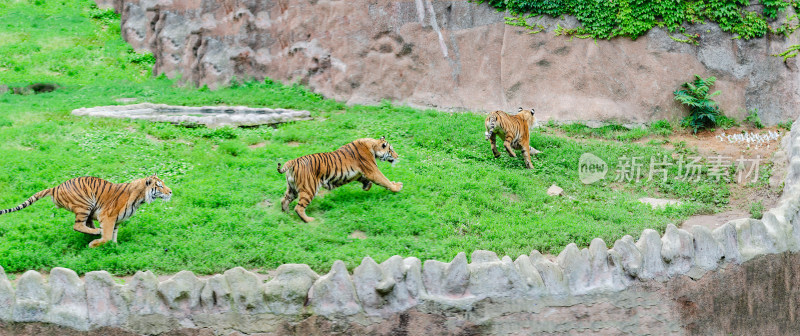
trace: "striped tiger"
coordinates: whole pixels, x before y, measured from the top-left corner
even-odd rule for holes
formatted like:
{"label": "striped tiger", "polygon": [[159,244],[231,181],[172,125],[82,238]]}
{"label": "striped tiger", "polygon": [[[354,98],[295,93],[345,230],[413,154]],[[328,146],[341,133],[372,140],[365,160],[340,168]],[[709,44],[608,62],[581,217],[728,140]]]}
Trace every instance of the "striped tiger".
{"label": "striped tiger", "polygon": [[354,181],[362,182],[364,191],[368,191],[371,187],[373,182],[394,192],[401,191],[403,183],[390,181],[379,171],[375,158],[395,164],[398,156],[391,145],[386,141],[384,136],[377,140],[367,138],[359,139],[347,144],[332,152],[311,154],[288,161],[283,166],[278,162],[278,172],[282,174],[288,172],[286,176],[288,186],[281,203],[283,212],[288,212],[290,203],[299,196],[298,202],[294,209],[304,222],[310,222],[315,219],[307,216],[305,210],[318,191],[320,187],[330,190]]}
{"label": "striped tiger", "polygon": [[[158,176],[154,175],[127,183],[115,184],[96,177],[80,177],[71,179],[53,188],[46,189],[38,192],[17,207],[0,211],[0,215],[21,210],[40,199],[51,195],[56,206],[67,209],[74,213],[76,217],[73,229],[80,232],[96,235],[101,234],[101,238],[96,239],[89,243],[89,247],[97,247],[111,240],[117,243],[117,224],[131,217],[142,203],[149,203],[158,197],[168,201],[173,193]],[[100,228],[94,227],[94,220],[99,220]]]}
{"label": "striped tiger", "polygon": [[530,158],[531,153],[537,154],[539,151],[530,146],[529,129],[536,123],[535,113],[534,109],[526,110],[520,107],[517,114],[512,116],[502,111],[495,111],[490,113],[485,120],[485,125],[486,129],[485,136],[491,143],[491,148],[495,158],[500,156],[496,143],[495,136],[498,135],[504,140],[503,144],[508,154],[512,157],[517,157],[513,149],[522,149],[525,163],[527,169],[533,168]]}

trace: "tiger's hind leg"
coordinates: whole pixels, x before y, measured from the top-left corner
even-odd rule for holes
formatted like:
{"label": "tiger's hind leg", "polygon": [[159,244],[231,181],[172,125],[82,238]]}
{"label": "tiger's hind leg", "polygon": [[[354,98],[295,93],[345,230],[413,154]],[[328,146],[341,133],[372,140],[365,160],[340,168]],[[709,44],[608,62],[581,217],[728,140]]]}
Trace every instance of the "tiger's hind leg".
{"label": "tiger's hind leg", "polygon": [[79,232],[96,235],[101,233],[100,229],[94,227],[93,222],[91,218],[91,213],[87,211],[80,211],[75,213],[76,217],[75,222],[73,229]]}
{"label": "tiger's hind leg", "polygon": [[516,157],[516,153],[515,155],[513,148],[511,146],[511,142],[512,138],[507,136],[504,142],[504,147],[511,158],[512,157]]}
{"label": "tiger's hind leg", "polygon": [[92,248],[97,247],[106,243],[111,240],[114,236],[114,232],[116,224],[116,219],[109,216],[101,215],[99,218],[101,229],[101,238],[96,239],[89,243],[89,247]]}
{"label": "tiger's hind leg", "polygon": [[315,191],[301,190],[299,193],[299,197],[298,204],[294,207],[295,211],[300,217],[303,221],[307,223],[312,221],[315,219],[306,215],[305,210],[315,195]]}
{"label": "tiger's hind leg", "polygon": [[523,156],[525,163],[527,169],[533,169],[533,164],[532,166],[530,155],[531,155],[530,150],[530,146],[526,145],[524,145],[522,149],[523,151]]}
{"label": "tiger's hind leg", "polygon": [[298,194],[296,190],[290,185],[289,185],[284,196],[281,201],[282,209],[283,212],[288,212],[289,210],[289,206],[293,200],[297,198]]}
{"label": "tiger's hind leg", "polygon": [[372,181],[371,181],[365,177],[362,176],[362,177],[357,180],[362,183],[362,188],[364,191],[368,191],[371,189],[372,185]]}
{"label": "tiger's hind leg", "polygon": [[496,133],[491,133],[490,137],[489,135],[489,140],[491,144],[491,146],[492,152],[495,158],[497,158],[501,155],[497,148],[496,141]]}

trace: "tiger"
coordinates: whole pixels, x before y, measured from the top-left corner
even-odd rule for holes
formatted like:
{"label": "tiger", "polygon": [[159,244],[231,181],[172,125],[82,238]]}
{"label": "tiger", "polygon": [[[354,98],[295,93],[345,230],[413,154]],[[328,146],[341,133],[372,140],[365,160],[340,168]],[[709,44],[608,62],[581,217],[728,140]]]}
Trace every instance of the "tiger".
{"label": "tiger", "polygon": [[[135,180],[129,183],[112,183],[99,178],[86,176],[71,179],[53,188],[46,189],[36,193],[23,203],[15,208],[0,210],[0,215],[21,210],[39,200],[51,195],[57,207],[66,209],[74,213],[76,217],[73,229],[79,232],[95,235],[101,234],[101,238],[91,241],[88,246],[94,248],[106,243],[110,240],[117,243],[117,224],[131,217],[142,203],[149,203],[158,198],[169,201],[173,192],[155,175]],[[100,224],[99,228],[94,227],[94,220],[98,220]]]}
{"label": "tiger", "polygon": [[485,134],[486,140],[490,140],[491,148],[495,158],[501,155],[497,148],[495,137],[497,135],[504,139],[503,145],[510,157],[517,157],[513,149],[522,149],[525,163],[527,169],[533,169],[530,157],[531,153],[536,154],[540,152],[530,146],[530,138],[529,131],[536,121],[534,109],[524,110],[521,106],[516,115],[509,115],[503,111],[495,111],[490,113],[485,120],[485,126],[486,130]]}
{"label": "tiger", "polygon": [[373,182],[394,192],[400,192],[404,183],[389,181],[378,168],[375,159],[391,162],[393,167],[398,161],[398,155],[384,137],[378,139],[362,138],[347,144],[332,152],[310,154],[288,161],[284,165],[278,164],[278,173],[286,173],[287,189],[281,202],[282,210],[288,212],[290,203],[300,196],[294,210],[305,223],[311,222],[315,219],[306,215],[305,210],[318,191],[320,187],[330,190],[354,181],[361,182],[363,191],[368,191],[372,186]]}

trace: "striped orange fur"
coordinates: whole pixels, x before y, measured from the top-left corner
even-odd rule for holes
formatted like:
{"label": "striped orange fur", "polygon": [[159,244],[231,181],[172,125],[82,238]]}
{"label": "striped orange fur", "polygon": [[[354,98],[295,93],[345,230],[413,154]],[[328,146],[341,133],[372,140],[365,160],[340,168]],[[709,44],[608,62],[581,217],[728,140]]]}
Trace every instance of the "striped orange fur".
{"label": "striped orange fur", "polygon": [[[58,207],[67,209],[76,215],[74,230],[89,234],[101,234],[101,238],[91,241],[88,247],[96,247],[112,240],[117,243],[117,224],[131,217],[142,203],[148,203],[159,197],[168,201],[173,192],[155,175],[127,183],[115,184],[96,177],[80,177],[69,180],[55,187],[38,192],[17,207],[0,211],[0,215],[21,210],[40,199],[51,196]],[[99,221],[101,227],[95,228],[93,220]]]}
{"label": "striped orange fur", "polygon": [[290,203],[299,196],[298,202],[294,209],[304,222],[309,222],[315,219],[306,215],[305,210],[321,186],[329,190],[354,181],[362,182],[364,191],[370,190],[373,182],[395,192],[402,190],[403,183],[389,181],[379,170],[375,159],[396,163],[398,155],[384,137],[376,139],[365,138],[356,140],[332,152],[311,154],[288,161],[283,166],[278,162],[278,173],[287,173],[287,189],[281,203],[284,212],[288,211]]}
{"label": "striped orange fur", "polygon": [[490,113],[485,120],[485,125],[486,129],[485,136],[491,143],[492,151],[496,159],[500,154],[497,149],[495,137],[499,135],[508,154],[512,157],[516,157],[514,150],[522,150],[526,168],[531,169],[533,168],[530,158],[531,151],[529,130],[535,123],[534,109],[524,110],[520,107],[517,114],[512,116],[502,111],[495,111]]}

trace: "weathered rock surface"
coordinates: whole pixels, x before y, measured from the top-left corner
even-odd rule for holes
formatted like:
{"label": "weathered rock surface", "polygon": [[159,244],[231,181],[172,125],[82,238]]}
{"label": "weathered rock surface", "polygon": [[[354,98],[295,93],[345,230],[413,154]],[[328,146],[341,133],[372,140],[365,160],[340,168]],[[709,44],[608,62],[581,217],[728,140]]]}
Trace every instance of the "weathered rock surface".
{"label": "weathered rock surface", "polygon": [[105,117],[127,119],[139,119],[151,121],[193,125],[201,124],[211,128],[223,126],[249,126],[279,124],[292,121],[307,120],[311,119],[309,111],[265,108],[253,108],[242,106],[207,106],[203,107],[173,106],[158,104],[143,103],[141,104],[110,106],[101,106],[89,108],[81,108],[73,110],[72,114],[78,116]]}
{"label": "weathered rock surface", "polygon": [[49,288],[45,283],[43,276],[37,272],[32,270],[26,272],[18,279],[16,291],[16,302],[13,309],[13,321],[20,322],[47,321],[47,314],[49,306]]}
{"label": "weathered rock surface", "polygon": [[574,18],[536,17],[527,21],[545,26],[547,31],[536,34],[503,23],[506,13],[497,12],[485,4],[462,1],[421,0],[372,2],[364,0],[343,1],[319,0],[258,1],[254,0],[193,1],[113,0],[114,7],[122,16],[122,36],[138,50],[151,50],[156,58],[155,72],[213,88],[232,79],[267,78],[301,83],[326,96],[351,103],[374,103],[386,98],[403,104],[452,110],[492,111],[497,109],[512,111],[521,106],[534,106],[544,120],[610,120],[638,122],[681,116],[685,113],[673,99],[672,92],[695,74],[718,77],[715,89],[723,93],[715,98],[729,115],[742,119],[748,110],[758,109],[761,120],[770,125],[799,116],[795,107],[800,100],[800,80],[795,58],[785,63],[776,55],[799,41],[797,32],[786,40],[775,36],[743,41],[711,24],[688,26],[686,33],[702,35],[698,46],[672,41],[670,34],[683,39],[683,35],[655,29],[633,41],[622,38],[607,40],[575,39],[553,36],[556,25],[570,29],[576,25]]}

